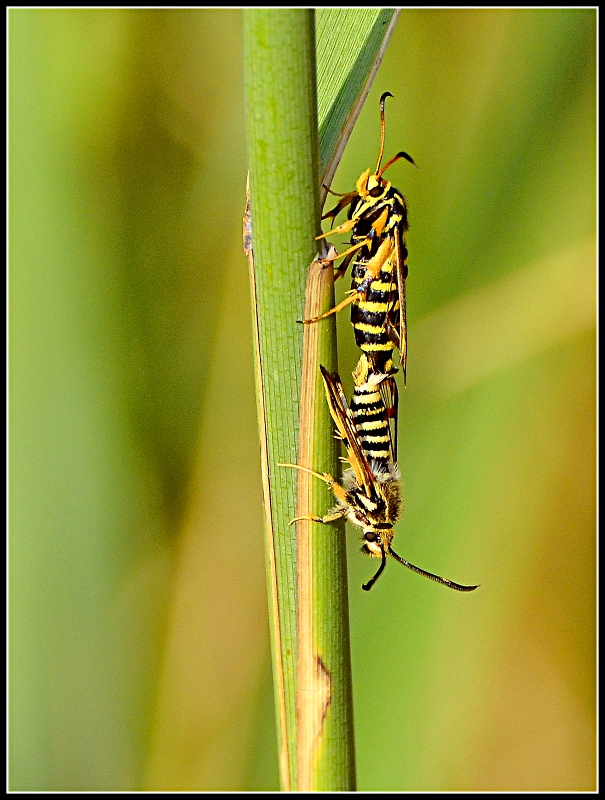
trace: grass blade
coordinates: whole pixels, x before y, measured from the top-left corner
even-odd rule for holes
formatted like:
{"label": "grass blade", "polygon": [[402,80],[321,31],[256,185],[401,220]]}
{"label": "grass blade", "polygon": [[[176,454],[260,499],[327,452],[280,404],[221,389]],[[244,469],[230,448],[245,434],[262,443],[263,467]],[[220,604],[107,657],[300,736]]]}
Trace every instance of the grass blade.
{"label": "grass blade", "polygon": [[[245,249],[250,263],[257,366],[257,388],[263,472],[274,673],[280,748],[280,776],[283,790],[354,790],[355,784],[352,702],[344,526],[325,526],[301,520],[295,529],[287,524],[294,515],[322,513],[335,502],[324,485],[305,472],[281,469],[277,463],[296,463],[338,476],[338,454],[319,370],[320,362],[331,370],[336,367],[335,317],[303,329],[294,320],[319,314],[333,305],[332,271],[314,261],[319,227],[319,176],[334,168],[377,68],[386,39],[394,21],[393,12],[363,10],[359,18],[352,47],[348,21],[330,10],[320,13],[317,29],[313,10],[252,10],[245,12],[245,53],[250,182],[250,203],[244,222]],[[316,82],[321,91],[322,137],[321,173],[318,139],[315,55],[316,35],[322,68]]]}

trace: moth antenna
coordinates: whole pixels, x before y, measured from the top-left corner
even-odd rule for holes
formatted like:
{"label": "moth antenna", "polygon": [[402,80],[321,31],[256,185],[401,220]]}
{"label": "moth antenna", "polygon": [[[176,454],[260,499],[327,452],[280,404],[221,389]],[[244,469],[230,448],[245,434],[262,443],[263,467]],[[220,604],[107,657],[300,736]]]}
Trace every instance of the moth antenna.
{"label": "moth antenna", "polygon": [[362,584],[362,590],[369,591],[382,573],[386,565],[386,553],[384,548],[382,544],[380,544],[382,557],[381,563],[377,571],[373,577],[366,584]]}
{"label": "moth antenna", "polygon": [[380,146],[378,159],[375,174],[377,174],[380,167],[384,149],[385,127],[385,103],[387,97],[394,97],[390,92],[384,92],[380,99],[381,134],[380,135]]}
{"label": "moth antenna", "polygon": [[379,179],[387,169],[394,163],[401,158],[405,159],[410,163],[415,166],[417,166],[415,162],[411,156],[407,153],[403,151],[400,151],[381,169],[379,173],[376,174]]}
{"label": "moth antenna", "polygon": [[447,586],[458,591],[465,592],[469,592],[475,590],[480,585],[461,585],[447,579],[426,571],[414,565],[402,558],[392,550],[392,549],[389,545],[389,553],[398,561],[411,570],[436,582]]}

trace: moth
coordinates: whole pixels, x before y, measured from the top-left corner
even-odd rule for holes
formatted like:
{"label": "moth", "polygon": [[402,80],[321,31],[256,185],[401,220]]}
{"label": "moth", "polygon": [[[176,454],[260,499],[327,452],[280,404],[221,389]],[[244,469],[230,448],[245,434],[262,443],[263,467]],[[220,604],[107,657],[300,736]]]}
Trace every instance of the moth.
{"label": "moth", "polygon": [[348,220],[316,238],[320,239],[351,231],[350,247],[343,252],[323,259],[327,263],[340,259],[344,259],[335,273],[335,279],[344,275],[352,263],[351,290],[343,301],[322,315],[301,321],[306,324],[314,323],[351,305],[351,318],[357,346],[365,353],[372,372],[387,377],[380,383],[388,415],[397,421],[398,391],[394,376],[398,369],[395,363],[394,350],[398,349],[405,384],[407,362],[406,280],[408,275],[406,237],[408,229],[408,215],[405,197],[383,175],[392,164],[403,158],[414,164],[412,157],[405,152],[399,152],[381,168],[385,134],[385,98],[394,96],[386,91],[380,98],[381,135],[377,164],[373,174],[368,167],[356,181],[355,191],[343,194],[337,205],[321,218],[335,220],[339,213],[348,207]]}
{"label": "moth", "polygon": [[344,471],[341,484],[328,473],[319,473],[305,466],[290,464],[279,465],[308,472],[327,484],[335,496],[336,505],[323,516],[305,515],[292,520],[307,519],[324,525],[344,517],[362,530],[362,551],[370,556],[380,558],[380,566],[374,575],[362,588],[368,592],[385,569],[388,555],[415,572],[458,591],[467,592],[477,589],[477,585],[462,585],[421,569],[399,556],[392,548],[395,524],[402,514],[402,496],[399,471],[393,455],[393,446],[390,442],[389,420],[379,387],[380,382],[386,377],[373,373],[367,356],[363,353],[354,375],[355,386],[351,409],[347,402],[339,375],[320,367],[329,408],[339,437],[342,441],[347,453],[346,461],[350,466]]}

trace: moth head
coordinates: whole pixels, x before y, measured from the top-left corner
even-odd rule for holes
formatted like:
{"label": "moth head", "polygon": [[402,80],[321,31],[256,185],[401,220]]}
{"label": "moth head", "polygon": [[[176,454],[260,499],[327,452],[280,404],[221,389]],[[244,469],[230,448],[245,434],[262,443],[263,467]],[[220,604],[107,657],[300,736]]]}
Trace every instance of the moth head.
{"label": "moth head", "polygon": [[394,534],[391,526],[382,530],[378,531],[373,528],[365,530],[362,538],[363,542],[361,550],[368,555],[375,557],[382,557],[383,552],[388,552]]}
{"label": "moth head", "polygon": [[356,188],[359,195],[363,200],[370,198],[375,199],[380,198],[391,188],[391,183],[383,178],[378,174],[370,174],[369,167],[359,178],[356,183]]}

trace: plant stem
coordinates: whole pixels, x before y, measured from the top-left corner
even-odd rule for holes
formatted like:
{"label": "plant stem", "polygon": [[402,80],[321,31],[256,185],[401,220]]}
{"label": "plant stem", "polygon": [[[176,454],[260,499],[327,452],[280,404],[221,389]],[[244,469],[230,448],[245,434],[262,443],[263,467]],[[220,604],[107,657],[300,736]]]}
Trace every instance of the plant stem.
{"label": "plant stem", "polygon": [[[321,386],[318,361],[333,369],[337,360],[334,317],[308,328],[304,362],[302,358],[303,329],[295,321],[303,317],[306,274],[318,248],[312,238],[319,233],[319,192],[314,11],[309,9],[273,10],[245,11],[245,54],[251,219],[249,258],[252,270],[254,328],[257,339],[257,386],[265,499],[271,627],[280,748],[280,769],[282,789],[353,789],[354,785],[351,684],[344,540],[343,528],[299,522],[299,543],[294,528],[288,525],[296,507],[304,513],[322,513],[334,503],[323,483],[277,466],[278,462],[299,463],[301,457],[312,461],[304,465],[337,475],[338,463],[331,422]],[[323,310],[334,302],[329,270],[316,267],[317,290],[310,291]],[[300,444],[298,438],[301,373],[305,390]],[[297,479],[299,500],[295,502]]]}

